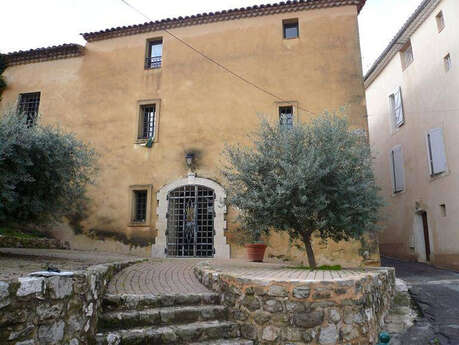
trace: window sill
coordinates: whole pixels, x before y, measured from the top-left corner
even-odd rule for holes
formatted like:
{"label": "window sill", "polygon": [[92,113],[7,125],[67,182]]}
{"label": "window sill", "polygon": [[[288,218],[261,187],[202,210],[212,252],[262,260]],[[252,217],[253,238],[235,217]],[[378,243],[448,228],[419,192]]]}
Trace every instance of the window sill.
{"label": "window sill", "polygon": [[150,227],[150,224],[145,223],[147,222],[142,223],[138,222],[130,222],[128,225],[128,227]]}
{"label": "window sill", "polygon": [[404,66],[403,65],[402,71],[405,71],[406,70],[413,64],[414,60],[408,64]]}
{"label": "window sill", "polygon": [[429,175],[429,182],[433,182],[442,178],[446,177],[450,175],[450,171],[449,170],[445,170],[447,171],[437,174],[433,175]]}
{"label": "window sill", "polygon": [[398,192],[396,192],[392,191],[392,197],[397,197],[406,193],[406,189],[403,190]]}
{"label": "window sill", "polygon": [[[144,146],[146,145],[149,139],[137,139],[134,144]],[[154,144],[156,141],[154,138],[152,142]]]}

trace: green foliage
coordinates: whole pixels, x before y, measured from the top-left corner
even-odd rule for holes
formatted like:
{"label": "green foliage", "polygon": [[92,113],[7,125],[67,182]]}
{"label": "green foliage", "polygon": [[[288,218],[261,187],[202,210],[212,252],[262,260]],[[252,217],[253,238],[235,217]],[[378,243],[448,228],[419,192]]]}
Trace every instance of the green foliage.
{"label": "green foliage", "polygon": [[333,271],[338,271],[342,270],[342,266],[338,265],[328,266],[329,265],[324,265],[315,267],[311,267],[302,265],[298,266],[287,267],[290,269],[309,270],[314,270]]}
{"label": "green foliage", "polygon": [[3,92],[6,88],[6,82],[2,74],[6,68],[7,67],[6,62],[3,55],[1,53],[0,56],[0,102],[1,100],[1,96]]}
{"label": "green foliage", "polygon": [[77,213],[82,209],[86,200],[85,195],[87,185],[93,182],[96,170],[95,165],[96,153],[72,134],[67,133],[56,127],[41,125],[38,118],[33,126],[28,125],[24,114],[17,114],[13,111],[8,111],[0,116],[0,223],[21,225],[32,224],[41,224]]}
{"label": "green foliage", "polygon": [[378,220],[378,210],[382,205],[382,200],[379,196],[372,169],[372,159],[366,138],[361,132],[350,130],[347,120],[335,114],[324,113],[307,124],[298,124],[290,128],[285,128],[262,119],[261,127],[253,136],[253,147],[230,146],[225,149],[224,154],[229,164],[221,171],[228,181],[229,201],[239,209],[242,223],[255,239],[262,233],[268,233],[270,229],[288,232],[292,240],[301,239],[305,245],[310,266],[315,267],[315,262],[310,242],[312,232],[317,231],[323,242],[329,239],[336,241],[358,239],[367,231],[375,231]]}
{"label": "green foliage", "polygon": [[30,229],[26,231],[21,230],[13,228],[5,227],[0,227],[0,235],[5,236],[15,237],[22,238],[41,238],[46,237],[44,234],[38,231]]}

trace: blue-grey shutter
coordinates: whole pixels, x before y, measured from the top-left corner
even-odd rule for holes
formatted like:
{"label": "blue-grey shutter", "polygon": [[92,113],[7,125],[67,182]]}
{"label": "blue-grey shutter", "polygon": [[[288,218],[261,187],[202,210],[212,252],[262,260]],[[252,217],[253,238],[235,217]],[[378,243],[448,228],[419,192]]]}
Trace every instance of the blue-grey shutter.
{"label": "blue-grey shutter", "polygon": [[441,173],[447,171],[447,166],[445,148],[442,129],[440,128],[436,128],[429,131],[428,136],[428,141],[430,161],[431,174],[433,175]]}
{"label": "blue-grey shutter", "polygon": [[393,189],[395,193],[403,191],[405,189],[404,172],[403,156],[402,151],[402,147],[399,145],[392,149],[391,154],[392,165],[393,181]]}
{"label": "blue-grey shutter", "polygon": [[400,87],[395,91],[393,99],[394,103],[393,109],[394,113],[394,124],[396,127],[400,127],[404,122],[404,117],[403,102],[401,89]]}

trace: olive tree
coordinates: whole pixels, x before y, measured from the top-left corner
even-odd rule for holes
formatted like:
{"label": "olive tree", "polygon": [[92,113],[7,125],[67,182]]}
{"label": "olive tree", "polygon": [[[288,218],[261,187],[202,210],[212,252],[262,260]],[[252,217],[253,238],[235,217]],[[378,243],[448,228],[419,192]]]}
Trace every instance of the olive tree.
{"label": "olive tree", "polygon": [[74,215],[84,204],[86,200],[85,194],[87,185],[93,182],[96,171],[96,153],[84,143],[76,138],[73,134],[67,133],[57,127],[42,125],[38,118],[32,125],[25,114],[18,114],[13,110],[6,110],[0,117],[0,224],[7,225],[11,224],[18,225],[41,224],[69,215]]}
{"label": "olive tree", "polygon": [[311,236],[316,230],[324,242],[330,239],[337,241],[361,238],[366,231],[375,231],[378,220],[378,210],[382,205],[382,200],[378,193],[372,168],[372,158],[369,145],[363,131],[352,131],[345,117],[335,114],[325,113],[304,124],[294,124],[288,127],[262,120],[259,130],[250,137],[253,144],[249,147],[238,145],[227,146],[223,154],[227,163],[222,171],[227,181],[230,203],[239,209],[241,222],[251,234],[268,233],[270,229],[287,232],[292,240],[303,241],[310,267],[316,267],[316,262],[311,242]]}

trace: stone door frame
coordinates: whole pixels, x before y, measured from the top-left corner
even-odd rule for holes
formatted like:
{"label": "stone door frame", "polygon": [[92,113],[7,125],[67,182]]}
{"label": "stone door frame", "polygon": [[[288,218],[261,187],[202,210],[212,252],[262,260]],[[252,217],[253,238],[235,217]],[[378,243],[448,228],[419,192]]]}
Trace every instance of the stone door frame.
{"label": "stone door frame", "polygon": [[198,177],[191,172],[186,178],[179,179],[162,187],[157,193],[157,202],[158,200],[156,226],[157,234],[155,244],[152,245],[152,258],[166,258],[167,238],[166,234],[167,226],[167,222],[168,202],[167,197],[170,191],[182,186],[191,185],[201,185],[213,189],[215,193],[215,200],[214,207],[215,211],[214,226],[215,233],[214,240],[214,245],[215,253],[214,258],[223,259],[230,259],[230,247],[227,243],[224,232],[226,229],[225,215],[227,211],[225,202],[226,198],[226,193],[223,187],[216,182],[209,179]]}

